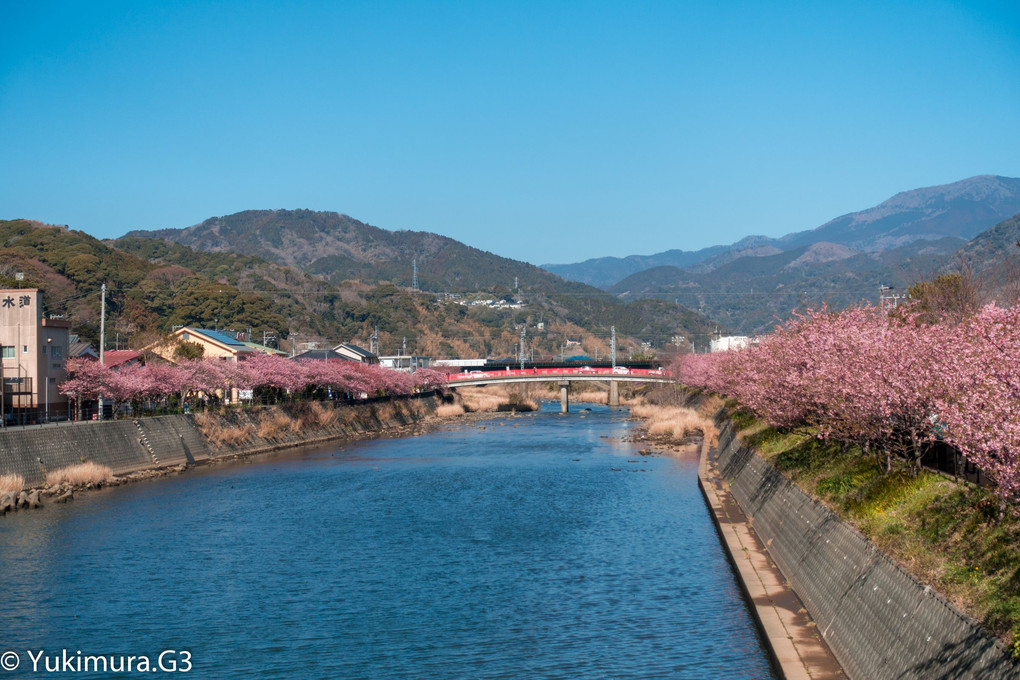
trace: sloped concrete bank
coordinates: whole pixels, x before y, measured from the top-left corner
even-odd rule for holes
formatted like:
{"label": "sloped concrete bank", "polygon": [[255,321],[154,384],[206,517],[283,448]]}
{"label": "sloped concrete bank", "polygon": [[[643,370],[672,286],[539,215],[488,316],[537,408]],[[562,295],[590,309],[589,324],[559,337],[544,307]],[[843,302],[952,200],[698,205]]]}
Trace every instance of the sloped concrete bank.
{"label": "sloped concrete bank", "polygon": [[421,422],[434,413],[440,398],[432,393],[413,397],[338,406],[314,402],[217,413],[182,414],[149,418],[8,429],[0,431],[0,474],[17,474],[23,477],[27,487],[42,486],[48,472],[87,461],[109,466],[117,477],[145,470],[152,470],[341,439],[352,439],[398,431]]}
{"label": "sloped concrete bank", "polygon": [[1001,642],[985,634],[976,623],[927,586],[918,581],[822,504],[816,501],[748,447],[741,445],[731,424],[722,423],[716,462],[718,472],[754,529],[755,533],[817,624],[818,629],[849,678],[867,680],[977,678],[995,680],[1020,677],[1020,666],[1013,662]]}

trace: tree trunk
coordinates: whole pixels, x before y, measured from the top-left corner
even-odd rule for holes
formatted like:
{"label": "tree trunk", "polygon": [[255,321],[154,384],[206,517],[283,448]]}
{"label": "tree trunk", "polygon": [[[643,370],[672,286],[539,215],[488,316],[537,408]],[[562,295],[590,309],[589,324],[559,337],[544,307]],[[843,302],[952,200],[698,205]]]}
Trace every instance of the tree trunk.
{"label": "tree trunk", "polygon": [[916,478],[919,475],[921,467],[921,458],[920,443],[917,434],[916,428],[910,428],[911,446],[911,454],[914,464],[912,468],[912,476]]}

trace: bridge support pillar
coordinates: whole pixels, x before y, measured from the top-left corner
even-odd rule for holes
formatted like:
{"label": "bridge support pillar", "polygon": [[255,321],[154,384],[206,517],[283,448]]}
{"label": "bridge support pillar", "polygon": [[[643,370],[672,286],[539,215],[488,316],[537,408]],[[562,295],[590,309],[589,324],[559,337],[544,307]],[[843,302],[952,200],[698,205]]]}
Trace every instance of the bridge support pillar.
{"label": "bridge support pillar", "polygon": [[560,391],[561,413],[569,413],[569,391],[570,381],[559,381]]}
{"label": "bridge support pillar", "polygon": [[611,380],[609,383],[609,390],[608,405],[614,408],[618,408],[620,404],[619,389],[619,382],[615,380]]}

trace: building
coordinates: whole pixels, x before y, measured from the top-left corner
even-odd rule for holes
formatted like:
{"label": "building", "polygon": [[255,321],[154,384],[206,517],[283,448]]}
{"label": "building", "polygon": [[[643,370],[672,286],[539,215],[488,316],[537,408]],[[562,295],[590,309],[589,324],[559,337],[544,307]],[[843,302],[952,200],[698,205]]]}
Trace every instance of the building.
{"label": "building", "polygon": [[42,293],[37,289],[0,289],[0,344],[2,355],[0,362],[0,421],[3,425],[32,423],[66,419],[68,415],[68,400],[58,392],[58,386],[66,377],[66,361],[69,355],[70,344],[69,321],[43,318]]}
{"label": "building", "polygon": [[199,345],[202,349],[201,357],[205,359],[220,359],[235,362],[242,360],[259,352],[254,347],[237,339],[229,332],[188,327],[183,327],[174,331],[169,342],[161,342],[148,349],[161,358],[175,363],[179,360],[178,349],[183,343],[193,343]]}
{"label": "building", "polygon": [[103,363],[106,367],[114,370],[124,366],[129,366],[135,364],[142,363],[142,354],[134,350],[108,350],[104,352]]}
{"label": "building", "polygon": [[248,341],[242,343],[259,353],[285,357],[290,356],[287,352],[261,344]]}
{"label": "building", "polygon": [[412,372],[420,368],[429,368],[431,364],[431,358],[422,356],[394,355],[389,356],[382,356],[378,357],[380,365],[384,367],[407,372]]}
{"label": "building", "polygon": [[710,351],[713,353],[746,348],[751,344],[751,339],[746,336],[722,336],[710,340]]}
{"label": "building", "polygon": [[93,348],[91,344],[86,342],[82,342],[77,334],[72,334],[69,338],[69,344],[68,359],[87,359],[98,360],[99,356],[97,351]]}
{"label": "building", "polygon": [[299,361],[351,361],[349,359],[332,350],[326,349],[311,349],[291,357],[292,360]]}
{"label": "building", "polygon": [[484,369],[487,359],[481,358],[475,359],[437,359],[433,364],[438,367],[444,367],[457,368],[465,370],[470,369]]}
{"label": "building", "polygon": [[348,343],[343,343],[333,348],[332,350],[344,358],[369,364],[378,364],[380,360],[377,355],[356,345]]}

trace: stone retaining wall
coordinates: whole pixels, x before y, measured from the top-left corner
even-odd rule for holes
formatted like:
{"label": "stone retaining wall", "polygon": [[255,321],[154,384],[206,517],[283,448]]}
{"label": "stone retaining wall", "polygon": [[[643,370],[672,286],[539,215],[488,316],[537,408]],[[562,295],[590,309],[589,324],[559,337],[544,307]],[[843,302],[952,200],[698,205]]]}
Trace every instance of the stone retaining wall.
{"label": "stone retaining wall", "polygon": [[827,508],[810,497],[755,452],[739,443],[731,424],[724,424],[719,442],[718,469],[772,557],[810,613],[823,636],[849,677],[870,680],[896,679],[975,678],[994,680],[1020,677],[1020,667],[1009,658],[1004,647],[934,591],[917,581]]}
{"label": "stone retaining wall", "polygon": [[[219,446],[203,433],[196,420],[201,415],[183,414],[134,420],[90,421],[68,424],[21,427],[0,430],[0,474],[21,474],[29,487],[42,485],[47,472],[86,461],[109,466],[117,476],[143,470],[199,462],[219,457],[256,452],[323,441],[410,424],[435,411],[437,397],[425,395],[419,398],[337,406],[337,416],[324,425],[313,424],[296,430],[289,429],[269,437],[257,436],[260,420],[268,409],[231,411],[217,420],[215,429],[246,426],[252,432],[248,437]],[[279,409],[289,417],[309,405],[299,404]]]}

